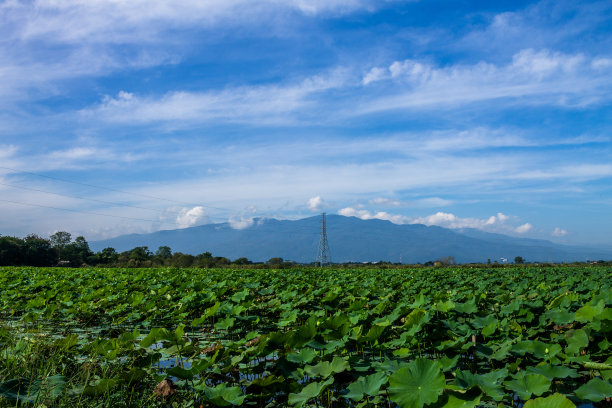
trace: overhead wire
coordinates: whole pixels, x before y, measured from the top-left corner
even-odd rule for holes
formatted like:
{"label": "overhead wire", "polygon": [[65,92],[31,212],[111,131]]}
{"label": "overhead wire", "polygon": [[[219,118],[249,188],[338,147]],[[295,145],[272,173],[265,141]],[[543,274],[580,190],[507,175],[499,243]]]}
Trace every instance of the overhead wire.
{"label": "overhead wire", "polygon": [[159,220],[147,219],[115,215],[86,211],[82,210],[70,209],[45,205],[30,203],[26,203],[12,200],[0,199],[0,201],[15,204],[26,206],[30,206],[37,207],[53,209],[63,211],[67,211],[71,212],[82,213],[92,215],[109,217],[141,221],[154,222],[162,222]]}
{"label": "overhead wire", "polygon": [[117,206],[129,207],[130,208],[145,210],[157,212],[162,212],[161,210],[143,207],[122,203],[82,197],[53,192],[48,191],[34,188],[27,187],[4,183],[0,182],[0,186],[1,185],[13,188],[44,193],[48,194],[77,199],[95,202]]}
{"label": "overhead wire", "polygon": [[[189,203],[145,194],[137,193],[86,183],[79,182],[41,174],[0,165],[0,169],[9,170],[16,173],[21,173],[63,182],[78,185],[135,196],[192,206],[200,206],[206,208],[227,212],[232,210],[227,208],[223,208],[200,204]],[[0,184],[8,187],[38,192],[71,198],[106,204],[113,205],[163,213],[163,211],[129,204],[107,201],[52,192],[39,189],[0,182]],[[4,199],[0,199],[0,201],[19,205],[53,209],[57,210],[109,217],[151,222],[165,222],[161,220],[157,220],[116,215],[99,213],[95,212],[57,207],[40,204],[27,203]],[[297,230],[282,232],[288,234],[302,233],[313,234],[319,234],[319,232],[299,228]]]}
{"label": "overhead wire", "polygon": [[162,201],[191,206],[199,206],[211,209],[214,209],[222,211],[230,211],[229,209],[206,205],[202,204],[198,204],[169,199],[161,197],[139,193],[135,193],[123,190],[102,186],[70,180],[28,171],[16,169],[5,166],[0,166],[1,169],[9,170],[16,173],[21,173],[54,180],[88,187],[98,189],[124,194],[135,196],[148,198]]}

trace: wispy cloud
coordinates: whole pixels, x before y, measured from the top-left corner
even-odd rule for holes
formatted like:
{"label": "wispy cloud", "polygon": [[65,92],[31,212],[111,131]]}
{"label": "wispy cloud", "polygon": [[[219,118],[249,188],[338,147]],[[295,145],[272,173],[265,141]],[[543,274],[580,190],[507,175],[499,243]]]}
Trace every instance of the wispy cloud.
{"label": "wispy cloud", "polygon": [[495,99],[513,100],[522,105],[536,105],[545,104],[568,107],[584,106],[608,100],[612,83],[610,79],[612,68],[605,63],[607,59],[598,56],[592,57],[581,54],[569,54],[545,49],[539,50],[525,49],[516,53],[509,64],[503,65],[483,61],[473,65],[457,64],[446,66],[438,66],[426,61],[410,60],[396,61],[385,67],[375,67],[365,74],[363,81],[366,87],[378,85],[385,86],[388,95],[374,99],[364,104],[359,112],[364,113],[398,109],[419,109],[456,106],[460,104],[479,102]]}
{"label": "wispy cloud", "polygon": [[552,236],[558,237],[562,237],[567,235],[568,234],[567,230],[563,229],[559,227],[555,227],[555,228],[552,232]]}
{"label": "wispy cloud", "polygon": [[86,118],[105,119],[112,122],[127,123],[142,123],[172,121],[192,121],[200,123],[213,120],[236,122],[255,122],[259,125],[287,123],[295,119],[293,115],[304,109],[319,109],[314,104],[317,93],[341,86],[345,79],[343,70],[338,69],[327,75],[310,77],[296,84],[282,85],[268,85],[233,88],[216,91],[193,92],[177,91],[166,94],[161,97],[150,96],[141,97],[125,91],[120,91],[116,97],[106,96],[100,105],[81,111]]}
{"label": "wispy cloud", "polygon": [[359,10],[376,10],[382,3],[371,0],[267,0],[255,2],[247,0],[184,1],[171,4],[163,0],[137,0],[126,2],[103,0],[93,0],[85,2],[74,0],[38,0],[31,2],[19,2],[5,1],[0,9],[0,17],[16,26],[19,19],[22,24],[16,35],[20,40],[43,39],[52,38],[56,41],[71,42],[113,42],[117,43],[151,41],[158,40],[158,35],[167,30],[200,26],[214,26],[218,24],[258,24],[262,20],[273,23],[277,17],[291,11],[308,15],[341,15]]}
{"label": "wispy cloud", "polygon": [[[394,62],[387,67],[375,67],[363,76],[363,86],[356,82],[355,73],[359,67],[339,67],[322,74],[283,84],[245,86],[196,92],[190,91],[172,91],[162,95],[136,95],[127,91],[121,91],[115,96],[106,96],[100,104],[81,111],[89,117],[119,123],[145,123],[165,121],[191,121],[200,123],[212,120],[235,122],[256,122],[261,125],[286,124],[315,117],[329,123],[371,113],[402,109],[406,110],[456,107],[468,103],[478,103],[495,99],[525,106],[534,105],[548,105],[569,108],[584,107],[609,100],[612,93],[612,66],[607,63],[607,58],[540,50],[525,49],[515,54],[510,64],[498,65],[484,61],[471,65],[459,64],[441,67],[426,62],[407,60]],[[498,138],[499,146],[516,144],[520,137]]]}

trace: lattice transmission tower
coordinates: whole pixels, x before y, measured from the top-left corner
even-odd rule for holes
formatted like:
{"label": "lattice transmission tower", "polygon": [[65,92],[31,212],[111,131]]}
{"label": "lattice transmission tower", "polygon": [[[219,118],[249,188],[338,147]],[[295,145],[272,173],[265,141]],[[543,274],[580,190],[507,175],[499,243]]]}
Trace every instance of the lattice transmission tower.
{"label": "lattice transmission tower", "polygon": [[321,225],[320,240],[318,249],[317,262],[319,266],[323,266],[331,263],[331,256],[327,237],[326,226],[326,213],[321,213]]}

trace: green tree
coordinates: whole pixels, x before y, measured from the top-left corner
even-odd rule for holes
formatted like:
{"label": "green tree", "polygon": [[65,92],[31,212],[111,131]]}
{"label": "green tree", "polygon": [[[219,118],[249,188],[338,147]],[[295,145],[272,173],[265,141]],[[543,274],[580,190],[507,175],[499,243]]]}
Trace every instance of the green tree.
{"label": "green tree", "polygon": [[210,268],[214,266],[215,262],[210,252],[206,252],[196,256],[195,265],[196,265],[200,267]]}
{"label": "green tree", "polygon": [[119,255],[114,248],[110,247],[108,247],[97,253],[98,254],[99,262],[106,265],[114,265],[117,263]]}
{"label": "green tree", "polygon": [[23,265],[24,259],[24,241],[19,238],[6,236],[2,236],[0,239],[0,266],[12,266]]}
{"label": "green tree", "polygon": [[30,234],[24,240],[24,264],[32,266],[54,266],[57,262],[57,255],[49,240],[40,237],[34,234]]}
{"label": "green tree", "polygon": [[163,265],[167,264],[170,259],[172,259],[173,254],[171,248],[168,246],[160,246],[155,253],[154,258],[154,263],[158,265]]}
{"label": "green tree", "polygon": [[51,235],[49,239],[52,246],[58,252],[58,257],[61,261],[63,255],[63,251],[67,245],[71,243],[71,234],[67,232],[63,231],[59,231]]}
{"label": "green tree", "polygon": [[189,267],[193,265],[195,258],[193,255],[180,253],[181,252],[178,252],[173,255],[172,264],[173,266],[180,267]]}
{"label": "green tree", "polygon": [[514,259],[514,263],[517,264],[524,264],[525,262],[524,258],[520,256],[516,256]]}
{"label": "green tree", "polygon": [[63,260],[69,261],[70,266],[77,267],[87,263],[89,257],[93,255],[93,253],[90,249],[87,240],[82,236],[78,236],[75,240],[64,247],[63,252]]}
{"label": "green tree", "polygon": [[248,260],[246,257],[242,257],[237,259],[232,262],[235,265],[248,265],[252,264],[252,261]]}

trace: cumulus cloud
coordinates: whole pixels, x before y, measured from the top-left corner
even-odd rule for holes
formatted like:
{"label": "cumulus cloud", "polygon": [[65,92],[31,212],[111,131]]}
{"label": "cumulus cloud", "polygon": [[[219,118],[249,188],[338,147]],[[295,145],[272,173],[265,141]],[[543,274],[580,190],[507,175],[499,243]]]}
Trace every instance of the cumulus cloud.
{"label": "cumulus cloud", "polygon": [[230,217],[228,221],[229,224],[231,228],[239,230],[245,229],[251,227],[254,223],[254,218],[252,217],[245,217],[239,216],[241,217]]}
{"label": "cumulus cloud", "polygon": [[459,217],[452,213],[438,212],[434,214],[424,217],[418,217],[411,220],[412,225],[413,224],[435,225],[453,229],[462,228],[466,228],[485,229],[492,226],[498,226],[505,223],[510,217],[500,212],[485,219],[466,217]]}
{"label": "cumulus cloud", "polygon": [[568,232],[566,230],[559,227],[557,227],[553,230],[552,234],[553,236],[558,237],[562,237],[566,235],[567,235]]}
{"label": "cumulus cloud", "polygon": [[185,208],[180,210],[176,218],[176,223],[178,228],[185,228],[193,226],[206,220],[207,218],[204,208],[201,206],[197,206],[190,209]]}
{"label": "cumulus cloud", "polygon": [[529,232],[532,228],[532,224],[526,223],[515,228],[507,222],[513,218],[500,212],[487,218],[460,217],[454,214],[445,212],[438,212],[431,215],[420,217],[410,217],[398,214],[393,214],[383,211],[372,211],[351,207],[346,207],[338,211],[339,215],[356,217],[364,220],[377,219],[386,220],[398,224],[421,224],[429,226],[438,226],[452,229],[471,228],[494,232],[523,234]]}
{"label": "cumulus cloud", "polygon": [[319,196],[315,196],[317,197],[313,197],[308,200],[307,206],[310,211],[315,212],[320,211],[320,210],[324,203],[324,200]]}
{"label": "cumulus cloud", "polygon": [[532,229],[532,225],[529,223],[525,223],[515,228],[515,232],[521,234],[523,234],[528,232]]}
{"label": "cumulus cloud", "polygon": [[375,219],[386,220],[392,222],[396,224],[404,224],[409,222],[410,218],[402,215],[396,215],[383,211],[373,212],[363,209],[358,209],[351,207],[347,207],[337,211],[341,215],[351,217],[356,217],[364,220]]}

